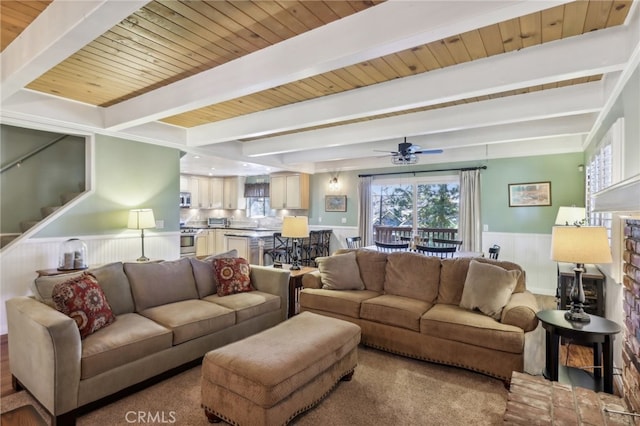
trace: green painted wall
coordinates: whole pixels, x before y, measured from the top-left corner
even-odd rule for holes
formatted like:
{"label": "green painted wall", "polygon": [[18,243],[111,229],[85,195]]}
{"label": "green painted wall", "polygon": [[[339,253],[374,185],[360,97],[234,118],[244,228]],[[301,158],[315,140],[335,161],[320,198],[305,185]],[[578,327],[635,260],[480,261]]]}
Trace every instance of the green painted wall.
{"label": "green painted wall", "polygon": [[[0,233],[22,233],[20,225],[22,221],[33,221],[42,219],[41,207],[60,206],[62,194],[69,193],[76,193],[84,191],[85,185],[85,138],[70,135],[25,160],[19,167],[15,166],[4,171],[0,176],[0,215],[1,219]],[[0,157],[3,168],[64,135],[60,134],[0,124]]]}
{"label": "green painted wall", "polygon": [[[583,164],[583,153],[573,153],[568,154],[501,159],[487,161],[488,169],[482,172],[482,214],[483,224],[488,225],[489,232],[513,232],[550,234],[559,207],[573,205],[583,207],[585,202],[584,171],[578,171],[578,166]],[[508,198],[508,184],[513,183],[551,181],[551,197],[552,205],[543,207],[509,207]]]}
{"label": "green painted wall", "polygon": [[[578,166],[583,163],[583,153],[556,155],[489,160],[481,164],[476,162],[444,163],[426,166],[395,167],[387,169],[365,170],[342,172],[338,174],[340,190],[332,192],[329,188],[329,180],[336,174],[322,173],[311,175],[311,204],[309,212],[309,221],[311,225],[335,226],[357,226],[358,202],[357,187],[359,174],[370,174],[420,171],[453,168],[475,167],[486,164],[488,169],[481,171],[482,187],[482,223],[488,225],[489,232],[550,233],[559,206],[584,206],[584,172],[578,172]],[[551,181],[552,205],[548,207],[508,207],[508,183]],[[328,194],[347,194],[347,213],[324,212],[324,197]],[[429,175],[448,175],[456,172],[435,172]],[[342,223],[342,218],[346,218],[346,223]]]}
{"label": "green painted wall", "polygon": [[95,149],[95,192],[83,200],[65,215],[57,219],[35,236],[38,237],[51,237],[107,234],[123,232],[126,228],[129,210],[135,208],[153,208],[155,220],[164,220],[164,231],[179,231],[179,211],[178,204],[179,182],[179,150],[96,134]]}

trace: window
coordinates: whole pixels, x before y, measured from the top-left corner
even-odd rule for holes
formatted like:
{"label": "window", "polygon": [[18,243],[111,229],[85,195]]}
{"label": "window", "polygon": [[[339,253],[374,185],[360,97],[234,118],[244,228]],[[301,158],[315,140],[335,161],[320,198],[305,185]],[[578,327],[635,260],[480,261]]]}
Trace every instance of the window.
{"label": "window", "polygon": [[269,197],[247,197],[247,211],[246,213],[247,217],[263,217],[267,216],[270,210],[270,201]]}
{"label": "window", "polygon": [[458,224],[459,202],[459,183],[458,176],[437,176],[429,177],[394,179],[377,179],[371,184],[372,222],[374,229],[374,238],[380,241],[387,241],[394,240],[414,234],[423,234],[425,229],[452,229],[457,230]]}

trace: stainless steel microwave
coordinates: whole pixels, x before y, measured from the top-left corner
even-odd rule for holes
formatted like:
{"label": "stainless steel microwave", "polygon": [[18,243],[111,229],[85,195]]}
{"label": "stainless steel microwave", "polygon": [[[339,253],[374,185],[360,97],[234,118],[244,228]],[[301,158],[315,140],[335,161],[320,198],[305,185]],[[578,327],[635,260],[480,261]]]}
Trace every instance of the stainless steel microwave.
{"label": "stainless steel microwave", "polygon": [[190,208],[191,206],[191,193],[189,192],[180,192],[179,199],[179,207],[184,208]]}

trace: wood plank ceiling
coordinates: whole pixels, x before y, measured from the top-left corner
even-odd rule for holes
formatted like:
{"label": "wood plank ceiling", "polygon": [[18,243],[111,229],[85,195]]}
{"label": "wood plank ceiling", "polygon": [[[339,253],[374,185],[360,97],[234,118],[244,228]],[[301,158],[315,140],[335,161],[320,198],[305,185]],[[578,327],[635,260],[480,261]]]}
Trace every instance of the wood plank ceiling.
{"label": "wood plank ceiling", "polygon": [[[152,1],[71,56],[29,84],[27,88],[97,106],[108,107],[230,61],[350,15],[375,6],[382,1],[232,1]],[[165,123],[188,128],[405,77],[509,52],[622,24],[628,13],[631,0],[591,0],[573,2],[457,35],[248,95],[162,119]],[[49,1],[15,2],[2,0],[2,50],[20,33],[20,27],[46,7]],[[587,77],[468,99],[383,115],[395,115],[582,83],[600,79],[600,74]],[[384,117],[379,115],[358,120]],[[339,126],[347,122],[332,123]]]}

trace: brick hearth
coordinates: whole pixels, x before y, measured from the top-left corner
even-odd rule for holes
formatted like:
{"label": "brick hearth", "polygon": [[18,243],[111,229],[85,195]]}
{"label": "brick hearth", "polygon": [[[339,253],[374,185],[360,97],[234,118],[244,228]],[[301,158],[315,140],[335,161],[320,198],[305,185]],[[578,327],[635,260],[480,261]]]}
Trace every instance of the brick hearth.
{"label": "brick hearth", "polygon": [[605,409],[625,412],[629,411],[625,402],[622,398],[605,393],[598,393],[586,389],[549,381],[540,376],[533,376],[526,374],[513,372],[504,419],[504,425],[587,425],[591,426],[632,425],[640,425],[640,418],[614,413],[606,412]]}
{"label": "brick hearth", "polygon": [[625,225],[625,250],[623,256],[624,261],[623,294],[623,307],[625,315],[624,324],[624,344],[622,352],[623,362],[623,373],[622,377],[624,394],[628,403],[636,412],[640,411],[640,289],[640,220],[627,219]]}

